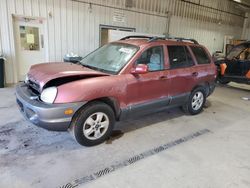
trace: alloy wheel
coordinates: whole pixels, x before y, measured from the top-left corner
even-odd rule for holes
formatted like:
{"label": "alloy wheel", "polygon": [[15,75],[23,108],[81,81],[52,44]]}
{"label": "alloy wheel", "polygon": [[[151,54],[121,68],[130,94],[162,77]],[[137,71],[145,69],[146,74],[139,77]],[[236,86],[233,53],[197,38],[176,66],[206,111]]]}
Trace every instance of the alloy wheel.
{"label": "alloy wheel", "polygon": [[88,117],[85,122],[83,126],[83,132],[87,139],[88,138],[90,140],[96,140],[100,138],[105,134],[108,129],[109,125],[109,119],[107,115],[105,113],[101,112],[96,112]]}
{"label": "alloy wheel", "polygon": [[192,109],[197,111],[198,110],[202,107],[204,100],[204,96],[202,92],[200,91],[199,91],[195,93],[192,99]]}

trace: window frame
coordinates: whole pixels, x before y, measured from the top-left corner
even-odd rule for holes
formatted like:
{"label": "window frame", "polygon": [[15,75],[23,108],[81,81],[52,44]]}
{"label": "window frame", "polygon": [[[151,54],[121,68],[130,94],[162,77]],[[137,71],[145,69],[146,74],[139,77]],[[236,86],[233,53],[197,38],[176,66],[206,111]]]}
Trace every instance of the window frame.
{"label": "window frame", "polygon": [[[195,60],[198,67],[199,66],[209,65],[213,62],[212,61],[209,55],[205,49],[201,46],[198,46],[193,45],[189,46]],[[202,49],[206,56],[209,61],[209,63],[199,63],[199,62],[195,54],[196,53],[194,53],[192,48],[198,48]]]}
{"label": "window frame", "polygon": [[[137,59],[140,59],[143,53],[150,49],[158,47],[160,47],[162,52],[162,59],[161,57],[162,62],[162,66],[163,68],[159,70],[154,70],[152,71],[148,69],[148,72],[157,72],[166,70],[165,61],[165,50],[164,45],[154,45],[156,46],[151,46],[143,50],[139,55],[139,56],[135,61],[134,65],[136,66],[138,65],[137,61],[139,60]],[[147,65],[146,63],[145,65]]]}
{"label": "window frame", "polygon": [[[247,47],[238,55],[238,59],[236,60],[243,61],[249,61],[250,59],[247,58],[246,60],[245,54],[244,55],[245,58],[243,59],[242,60],[240,56],[242,55],[242,54],[247,52],[249,53],[250,50],[250,46],[248,47]],[[247,55],[249,56],[250,54]]]}
{"label": "window frame", "polygon": [[[166,49],[168,54],[169,70],[179,69],[188,68],[195,66],[196,64],[194,60],[193,55],[188,46],[187,45],[175,44],[173,45],[166,45]],[[187,62],[189,63],[185,65],[187,66],[176,67],[172,68],[174,67],[171,67],[171,62],[170,58],[169,47],[174,47],[172,46],[177,47],[183,47],[185,54],[186,58],[186,62]],[[190,63],[189,62],[188,56],[187,54],[188,52],[192,61],[192,64]]]}
{"label": "window frame", "polygon": [[[135,45],[131,44],[116,42],[111,42],[105,45],[115,44],[120,45],[125,45],[135,47],[137,49],[133,56],[122,66],[121,67],[118,71],[114,72],[116,71],[109,71],[102,69],[104,70],[99,69],[96,67],[90,67],[92,68],[88,67],[91,69],[102,72],[114,75],[118,75],[119,74],[123,71],[124,67],[126,67],[129,63],[130,65],[130,61],[137,55],[140,50],[140,47]],[[83,67],[85,65],[81,64],[81,61],[87,57],[91,55],[98,50],[104,46],[101,46],[97,48],[84,56],[80,62],[80,63]]]}

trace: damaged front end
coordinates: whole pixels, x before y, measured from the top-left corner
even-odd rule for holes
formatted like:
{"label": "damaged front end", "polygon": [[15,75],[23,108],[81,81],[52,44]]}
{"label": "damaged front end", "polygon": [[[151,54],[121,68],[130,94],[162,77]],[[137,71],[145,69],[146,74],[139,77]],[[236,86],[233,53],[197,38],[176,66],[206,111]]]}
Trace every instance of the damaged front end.
{"label": "damaged front end", "polygon": [[[58,64],[50,64],[42,65],[40,64],[32,67],[27,76],[25,82],[21,83],[16,86],[16,98],[18,106],[24,117],[34,124],[49,130],[62,131],[66,131],[70,125],[73,116],[75,112],[85,104],[87,103],[87,101],[79,100],[73,101],[69,103],[65,102],[56,102],[56,99],[59,94],[59,87],[65,84],[72,83],[72,84],[76,81],[84,79],[108,75],[101,73],[84,68],[80,66],[70,65],[63,63],[59,67],[60,70],[53,70],[54,67],[58,67]],[[41,72],[41,69],[48,69],[49,71],[45,72]],[[73,71],[68,71],[69,65],[72,70]]]}
{"label": "damaged front end", "polygon": [[[43,102],[38,96],[37,98],[37,93],[34,93],[32,89],[26,84],[25,83],[21,83],[16,86],[16,99],[20,110],[26,119],[27,119],[34,124],[49,130],[60,131],[66,131],[70,125],[74,112],[75,112],[85,104],[87,102],[82,102],[62,104],[51,104]],[[72,113],[67,113],[70,109]]]}

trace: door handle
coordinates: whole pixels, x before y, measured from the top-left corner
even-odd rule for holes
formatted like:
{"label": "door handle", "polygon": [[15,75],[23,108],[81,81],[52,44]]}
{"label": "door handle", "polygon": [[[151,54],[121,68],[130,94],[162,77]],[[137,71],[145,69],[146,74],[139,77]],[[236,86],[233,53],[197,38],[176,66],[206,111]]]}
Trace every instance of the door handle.
{"label": "door handle", "polygon": [[193,71],[192,76],[197,77],[198,76],[198,72],[194,72]]}
{"label": "door handle", "polygon": [[162,76],[158,79],[160,80],[164,80],[168,79],[168,76]]}

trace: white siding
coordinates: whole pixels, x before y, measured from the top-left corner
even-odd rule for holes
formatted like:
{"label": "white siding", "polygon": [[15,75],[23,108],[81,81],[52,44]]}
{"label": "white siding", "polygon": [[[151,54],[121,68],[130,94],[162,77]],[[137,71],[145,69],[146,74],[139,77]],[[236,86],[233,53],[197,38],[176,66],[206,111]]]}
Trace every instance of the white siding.
{"label": "white siding", "polygon": [[250,14],[248,14],[250,13],[246,14],[246,18],[247,17],[249,18],[245,20],[242,33],[242,37],[241,38],[243,39],[250,40],[250,17],[249,19]]}
{"label": "white siding", "polygon": [[172,18],[171,16],[170,27],[170,33],[169,31],[170,36],[184,37],[188,38],[192,38],[196,39],[199,43],[207,47],[210,52],[212,53],[216,51],[222,51],[223,49],[224,36],[227,35],[233,36],[238,39],[241,37],[242,29],[241,27],[237,26],[221,25],[215,23],[211,23],[203,22],[201,21],[197,23],[197,21],[190,19],[173,16]]}
{"label": "white siding", "polygon": [[[67,53],[72,51],[83,56],[99,46],[99,28],[100,24],[135,28],[136,32],[160,34],[166,33],[167,23],[168,23],[167,14],[169,12],[171,16],[169,30],[170,35],[194,38],[209,48],[211,52],[222,49],[224,35],[232,35],[239,39],[241,34],[244,20],[241,16],[225,13],[229,11],[241,15],[242,13],[232,9],[232,3],[227,0],[200,0],[202,5],[213,7],[214,10],[176,0],[134,0],[134,6],[131,8],[125,8],[125,0],[81,0],[77,1],[67,0],[0,0],[0,47],[7,58],[6,69],[6,79],[7,83],[12,83],[17,82],[17,70],[18,64],[15,58],[15,52],[13,32],[12,14],[38,17],[42,17],[47,20],[48,48],[48,52],[47,61],[61,61],[63,56]],[[117,10],[125,14],[125,22],[113,22],[113,15]],[[52,12],[52,18],[49,17],[48,12]],[[214,9],[220,9],[226,12],[221,12]],[[92,3],[91,9],[88,1]],[[221,25],[218,25],[218,21],[221,21]],[[188,1],[196,2],[195,0]]]}

